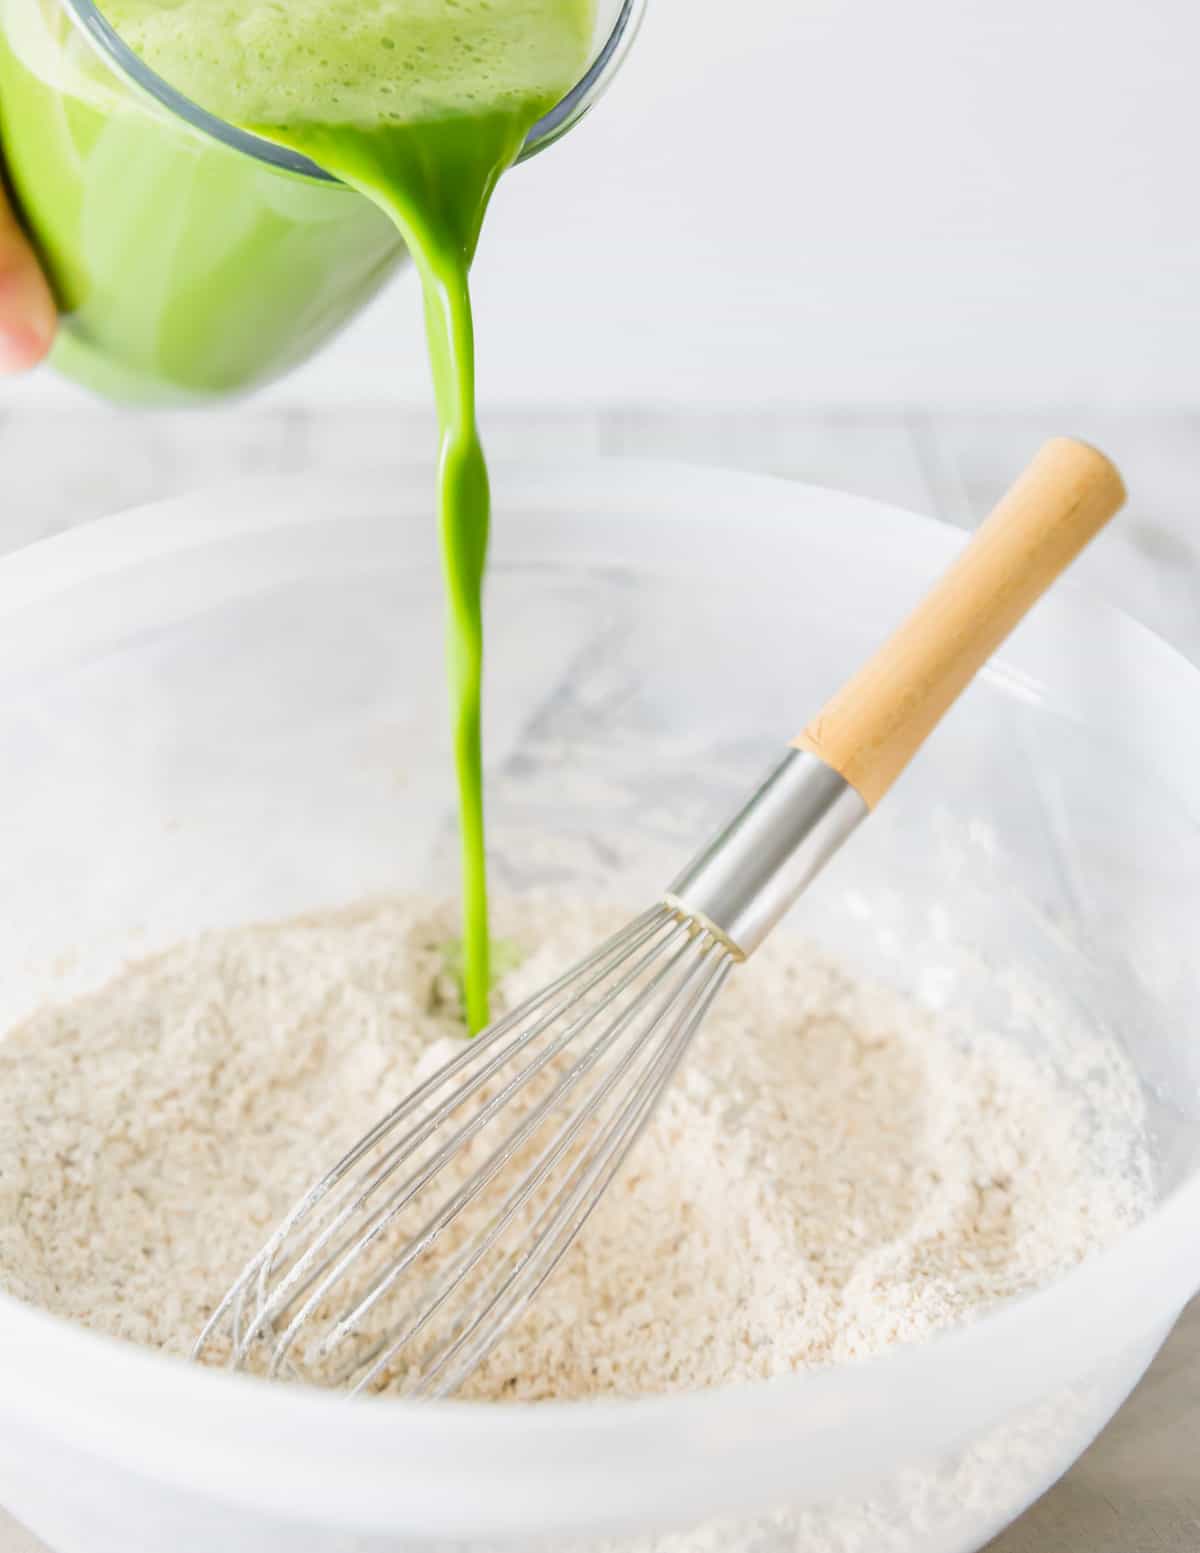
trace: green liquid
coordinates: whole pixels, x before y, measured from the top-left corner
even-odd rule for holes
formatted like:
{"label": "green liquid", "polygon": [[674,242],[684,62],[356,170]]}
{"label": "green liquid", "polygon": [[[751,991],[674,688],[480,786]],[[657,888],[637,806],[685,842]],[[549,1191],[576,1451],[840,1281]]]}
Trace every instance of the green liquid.
{"label": "green liquid", "polygon": [[476,420],[474,332],[468,277],[489,199],[502,172],[515,160],[531,127],[582,77],[591,47],[594,0],[290,0],[253,4],[246,0],[111,0],[106,14],[126,42],[168,81],[224,120],[303,153],[379,206],[398,229],[420,274],[440,436],[438,498],[448,612],[449,662],[462,852],[464,1001],[468,1026],[473,1034],[489,1022],[490,962],[481,724],[483,649],[482,595],[490,516],[488,476]]}

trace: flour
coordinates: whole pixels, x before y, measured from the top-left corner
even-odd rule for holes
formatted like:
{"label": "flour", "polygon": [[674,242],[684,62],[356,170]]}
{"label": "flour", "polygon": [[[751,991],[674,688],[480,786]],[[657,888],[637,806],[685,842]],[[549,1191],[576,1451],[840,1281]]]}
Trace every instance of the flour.
{"label": "flour", "polygon": [[[1051,1059],[1010,1038],[925,1012],[890,991],[858,982],[816,952],[779,938],[732,976],[688,1062],[633,1159],[537,1302],[472,1383],[470,1396],[532,1399],[663,1392],[828,1365],[917,1340],[1057,1277],[1138,1220],[1150,1198],[1138,1082],[1115,1043],[1093,1030],[1056,1026]],[[129,968],[104,987],[67,1005],[44,1008],[0,1042],[0,1286],[57,1314],[120,1337],[184,1353],[221,1294],[300,1190],[458,1041],[457,1006],[444,969],[453,909],[397,899],[290,921],[213,933]],[[497,928],[529,952],[497,990],[504,1007],[592,947],[619,919],[601,908],[548,899],[500,906]]]}

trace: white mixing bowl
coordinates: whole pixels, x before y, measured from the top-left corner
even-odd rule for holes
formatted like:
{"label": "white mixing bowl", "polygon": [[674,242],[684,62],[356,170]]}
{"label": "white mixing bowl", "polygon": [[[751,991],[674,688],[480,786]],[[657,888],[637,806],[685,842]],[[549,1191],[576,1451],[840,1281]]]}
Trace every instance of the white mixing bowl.
{"label": "white mixing bowl", "polygon": [[[947,1553],[976,1548],[1043,1490],[1092,1439],[1141,1374],[1200,1279],[1200,954],[1200,674],[1131,621],[1065,587],[1022,628],[882,809],[797,912],[798,927],[922,997],[962,1002],[1020,1041],[1032,1037],[1007,969],[1029,975],[1063,1011],[1115,1029],[1144,1079],[1153,1120],[1159,1206],[1139,1230],[1053,1287],[938,1341],[850,1368],[654,1402],[536,1407],[359,1403],[200,1370],[97,1337],[0,1298],[0,1501],[62,1553],[368,1553],[453,1547],[634,1547]],[[197,930],[396,888],[453,884],[453,834],[440,647],[441,606],[426,479],[383,486],[283,482],[241,487],[97,523],[0,562],[0,1028],[42,998],[89,984],[125,957]],[[962,537],[932,523],[833,493],[708,471],[603,463],[541,474],[500,470],[490,604],[489,761],[499,889],[558,878],[643,900],[758,776],[777,749],[944,563]]]}

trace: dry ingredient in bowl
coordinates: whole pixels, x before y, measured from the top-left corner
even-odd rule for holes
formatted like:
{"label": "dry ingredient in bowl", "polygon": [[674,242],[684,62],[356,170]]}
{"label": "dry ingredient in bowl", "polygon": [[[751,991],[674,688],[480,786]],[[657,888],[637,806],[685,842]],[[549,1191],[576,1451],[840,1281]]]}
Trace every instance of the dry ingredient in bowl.
{"label": "dry ingredient in bowl", "polygon": [[[1116,1044],[1092,1030],[1055,1031],[1054,1059],[1012,1039],[929,1014],[783,937],[731,979],[687,1065],[638,1151],[539,1300],[472,1382],[468,1396],[533,1399],[655,1393],[826,1365],[915,1340],[1056,1277],[1130,1226],[1148,1206],[1149,1186],[1138,1083]],[[310,1178],[449,1051],[462,1031],[442,949],[456,927],[453,907],[401,898],[284,922],[212,933],[128,968],[95,993],[38,1012],[0,1042],[0,1287],[99,1331],[184,1353],[222,1292]],[[547,900],[501,906],[498,925],[532,953],[499,987],[500,1006],[518,999],[597,942],[621,918],[593,905]]]}

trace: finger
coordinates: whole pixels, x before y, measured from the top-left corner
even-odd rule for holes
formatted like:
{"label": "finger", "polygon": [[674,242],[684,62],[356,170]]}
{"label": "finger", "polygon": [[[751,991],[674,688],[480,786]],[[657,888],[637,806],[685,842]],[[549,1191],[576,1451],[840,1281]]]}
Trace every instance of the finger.
{"label": "finger", "polygon": [[52,344],[56,327],[56,310],[49,286],[0,186],[0,373],[21,371],[33,366],[43,358]]}

